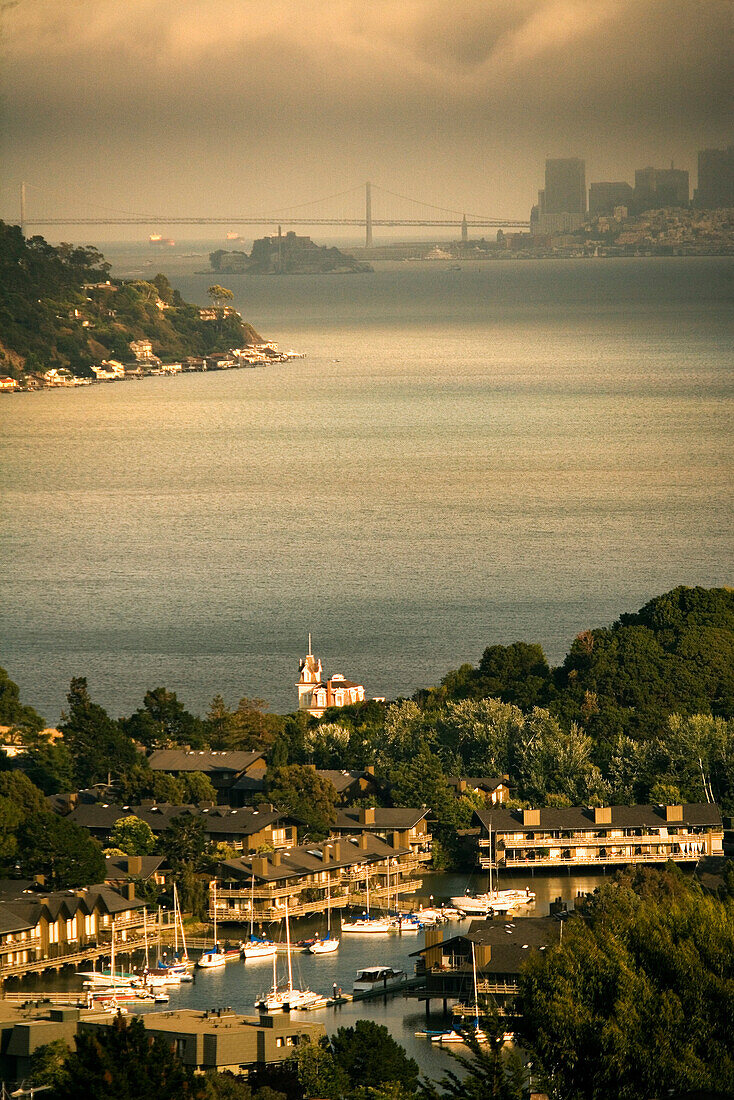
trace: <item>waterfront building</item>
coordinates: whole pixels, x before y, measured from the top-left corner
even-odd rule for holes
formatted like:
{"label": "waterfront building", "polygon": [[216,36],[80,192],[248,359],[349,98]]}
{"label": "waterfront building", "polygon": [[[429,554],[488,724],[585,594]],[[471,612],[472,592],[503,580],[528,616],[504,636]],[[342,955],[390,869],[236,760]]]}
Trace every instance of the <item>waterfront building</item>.
{"label": "waterfront building", "polygon": [[[119,950],[132,951],[144,946],[144,902],[135,897],[132,882],[120,893],[104,883],[84,889],[46,892],[42,885],[34,882],[6,881],[1,884],[0,919],[0,982],[6,978],[78,962],[109,952],[114,921],[116,946]],[[153,919],[148,931],[156,927]]]}
{"label": "waterfront building", "polygon": [[432,838],[427,820],[431,810],[426,807],[416,808],[394,807],[346,807],[337,810],[336,822],[331,829],[332,835],[336,837],[352,834],[360,836],[367,834],[378,837],[395,847],[408,848],[416,865],[430,862]]}
{"label": "waterfront building", "polygon": [[287,898],[289,915],[294,917],[325,913],[328,904],[335,910],[350,906],[365,907],[368,903],[378,908],[396,908],[402,896],[414,893],[420,884],[420,863],[408,846],[396,846],[375,835],[364,832],[358,836],[350,835],[319,843],[309,843],[281,851],[221,862],[210,892],[209,913],[214,917],[214,903],[218,922],[260,923],[283,919]]}
{"label": "waterfront building", "polygon": [[481,827],[477,841],[480,866],[484,869],[552,868],[568,865],[595,871],[602,866],[624,866],[630,864],[660,864],[671,860],[677,863],[696,863],[703,856],[722,855],[723,827],[720,811],[715,804],[696,803],[680,805],[657,805],[551,808],[512,810],[499,806],[477,810],[473,821]]}
{"label": "waterfront building", "polygon": [[560,943],[561,921],[552,917],[515,917],[510,921],[488,920],[472,921],[467,932],[444,939],[444,930],[439,926],[426,929],[425,947],[413,953],[417,959],[416,972],[422,983],[413,995],[426,1002],[426,1011],[430,1011],[430,1000],[458,1003],[458,1014],[473,1018],[475,1001],[473,967],[475,961],[477,978],[476,992],[480,1002],[494,1001],[502,1009],[518,995],[521,965],[534,953]]}
{"label": "waterfront building", "polygon": [[[292,1056],[295,1050],[304,1043],[318,1043],[326,1036],[323,1023],[292,1019],[289,1012],[251,1017],[238,1015],[230,1007],[201,1011],[188,1009],[140,1014],[137,1018],[142,1022],[152,1039],[159,1038],[172,1047],[185,1065],[198,1073],[215,1070],[247,1075],[251,1070],[280,1062]],[[114,1020],[109,1014],[72,1008],[52,1008],[33,1018],[13,1016],[0,1024],[0,1073],[5,1081],[21,1082],[30,1072],[34,1051],[48,1043],[60,1040],[73,1050],[74,1038],[83,1031],[96,1031],[113,1026]]]}
{"label": "waterfront building", "polygon": [[734,207],[734,145],[721,149],[709,149],[698,151],[698,184],[694,197],[695,206],[705,209],[712,209]]}
{"label": "waterfront building", "polygon": [[321,660],[312,654],[311,637],[309,633],[308,653],[299,663],[299,680],[297,684],[299,710],[303,710],[314,717],[320,718],[326,709],[333,707],[340,707],[352,705],[365,700],[364,686],[347,680],[343,675],[336,673],[329,679],[324,679]]}

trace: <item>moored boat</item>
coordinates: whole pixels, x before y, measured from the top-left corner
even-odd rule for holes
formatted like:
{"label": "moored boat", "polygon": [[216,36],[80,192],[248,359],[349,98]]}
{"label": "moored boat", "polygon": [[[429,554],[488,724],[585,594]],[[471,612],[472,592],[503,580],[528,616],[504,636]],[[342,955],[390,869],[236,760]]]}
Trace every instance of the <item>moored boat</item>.
{"label": "moored boat", "polygon": [[381,965],[362,968],[357,972],[353,985],[353,994],[394,989],[404,984],[407,980],[407,973],[403,970]]}

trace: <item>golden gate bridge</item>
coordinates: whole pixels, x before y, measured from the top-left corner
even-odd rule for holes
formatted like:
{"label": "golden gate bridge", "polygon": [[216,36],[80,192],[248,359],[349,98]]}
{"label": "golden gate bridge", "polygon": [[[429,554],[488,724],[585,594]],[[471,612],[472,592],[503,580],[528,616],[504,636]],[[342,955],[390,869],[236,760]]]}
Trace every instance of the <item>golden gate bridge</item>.
{"label": "golden gate bridge", "polygon": [[[509,218],[480,215],[443,207],[395,193],[367,182],[343,192],[264,214],[234,212],[226,215],[173,215],[161,213],[150,214],[107,211],[94,216],[82,215],[48,216],[28,208],[25,183],[20,186],[20,224],[24,233],[31,227],[92,226],[214,226],[275,228],[285,224],[289,227],[359,227],[365,231],[365,247],[372,248],[374,228],[454,228],[460,231],[462,238],[466,240],[470,231],[491,228],[527,228],[530,222]],[[378,208],[388,199],[397,200],[414,208],[412,212],[385,213]],[[336,202],[342,207],[339,211],[324,212],[323,207]],[[363,204],[358,212],[354,208],[357,195]],[[373,196],[375,192],[378,202],[373,209]],[[343,208],[347,199],[349,210]]]}

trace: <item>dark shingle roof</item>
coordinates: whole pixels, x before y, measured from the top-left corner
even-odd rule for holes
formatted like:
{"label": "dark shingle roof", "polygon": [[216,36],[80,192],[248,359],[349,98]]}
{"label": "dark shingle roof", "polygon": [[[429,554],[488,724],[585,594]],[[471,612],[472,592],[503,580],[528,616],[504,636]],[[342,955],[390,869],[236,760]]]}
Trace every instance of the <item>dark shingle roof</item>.
{"label": "dark shingle roof", "polygon": [[[367,834],[364,848],[354,837],[342,837],[339,842],[341,846],[341,858],[337,860],[334,856],[325,864],[323,858],[323,848],[331,842],[306,844],[280,852],[280,864],[275,867],[269,860],[265,873],[255,870],[255,879],[266,882],[278,881],[323,871],[327,867],[348,867],[363,863],[377,862],[393,857],[410,853],[409,849],[401,847],[395,848],[380,838]],[[252,859],[242,859],[223,861],[220,866],[223,877],[245,878],[250,879],[253,874]]]}
{"label": "dark shingle roof", "polygon": [[586,807],[552,808],[539,808],[540,824],[523,825],[523,810],[509,810],[501,805],[490,806],[475,811],[475,816],[485,828],[500,832],[574,831],[608,827],[627,828],[643,827],[656,828],[667,825],[722,826],[721,813],[715,804],[696,803],[682,805],[682,821],[667,821],[665,805],[611,806],[611,823],[595,822],[594,810]]}
{"label": "dark shingle roof", "polygon": [[237,774],[245,771],[255,763],[263,758],[263,752],[229,751],[192,751],[163,749],[153,752],[149,758],[148,762],[152,770],[171,772],[201,772],[205,774]]}
{"label": "dark shingle roof", "polygon": [[334,829],[339,831],[350,830],[403,830],[412,828],[419,822],[428,816],[430,812],[429,808],[376,807],[374,811],[374,822],[360,823],[360,808],[350,808],[338,809]]}

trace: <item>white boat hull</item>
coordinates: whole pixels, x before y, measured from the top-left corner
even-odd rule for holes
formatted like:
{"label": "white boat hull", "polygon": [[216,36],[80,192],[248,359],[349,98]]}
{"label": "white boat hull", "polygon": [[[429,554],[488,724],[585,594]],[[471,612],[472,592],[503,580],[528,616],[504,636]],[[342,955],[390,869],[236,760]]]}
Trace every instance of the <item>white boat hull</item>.
{"label": "white boat hull", "polygon": [[269,958],[277,954],[278,947],[277,943],[266,941],[252,941],[243,945],[242,952],[242,956],[248,960],[262,958]]}
{"label": "white boat hull", "polygon": [[361,919],[351,922],[342,922],[341,927],[342,934],[366,933],[367,934],[388,934],[392,929],[391,923],[388,919],[377,918],[375,919]]}
{"label": "white boat hull", "polygon": [[328,939],[315,941],[307,950],[311,954],[317,955],[334,953],[338,950],[340,942],[338,938],[330,938]]}

